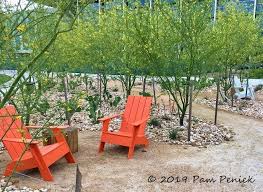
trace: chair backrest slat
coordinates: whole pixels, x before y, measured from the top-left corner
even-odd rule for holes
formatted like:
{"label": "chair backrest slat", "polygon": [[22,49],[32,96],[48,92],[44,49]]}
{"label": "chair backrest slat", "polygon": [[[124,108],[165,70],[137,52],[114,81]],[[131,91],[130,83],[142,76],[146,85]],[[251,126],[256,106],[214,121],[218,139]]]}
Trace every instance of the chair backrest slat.
{"label": "chair backrest slat", "polygon": [[[12,104],[0,109],[0,138],[16,138],[20,139],[23,138],[30,139],[31,137],[30,133],[28,131],[24,126],[24,125],[20,116],[18,116],[17,112],[14,106]],[[3,143],[12,159],[15,159],[21,156],[21,155],[25,149],[25,144],[21,143],[17,143],[5,141],[3,141]]]}
{"label": "chair backrest slat", "polygon": [[[151,97],[135,96],[129,96],[127,102],[123,116],[123,119],[120,131],[127,132],[132,132],[132,126],[128,123],[132,123],[143,119],[149,116],[151,107],[152,99]],[[140,135],[144,135],[145,127],[146,127],[146,123],[144,123],[144,124],[140,126],[138,134]]]}

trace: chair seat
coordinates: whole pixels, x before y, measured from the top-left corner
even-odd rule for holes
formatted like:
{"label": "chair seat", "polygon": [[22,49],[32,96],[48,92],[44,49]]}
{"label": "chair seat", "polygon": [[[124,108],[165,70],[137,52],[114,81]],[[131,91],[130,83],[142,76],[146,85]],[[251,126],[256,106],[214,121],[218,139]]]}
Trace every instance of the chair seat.
{"label": "chair seat", "polygon": [[[51,152],[51,151],[55,150],[60,146],[64,144],[61,141],[60,143],[56,143],[51,145],[43,146],[39,146],[40,154],[41,152],[42,156],[44,156]],[[29,151],[26,151],[21,160],[25,160],[32,159],[33,157],[31,151],[27,150]],[[19,157],[15,159],[13,160],[16,161],[17,161],[21,158]]]}
{"label": "chair seat", "polygon": [[[132,137],[132,133],[128,132],[120,131],[116,131],[118,132],[106,132],[109,134],[122,136],[127,137]],[[137,135],[137,137],[144,137],[144,135]]]}

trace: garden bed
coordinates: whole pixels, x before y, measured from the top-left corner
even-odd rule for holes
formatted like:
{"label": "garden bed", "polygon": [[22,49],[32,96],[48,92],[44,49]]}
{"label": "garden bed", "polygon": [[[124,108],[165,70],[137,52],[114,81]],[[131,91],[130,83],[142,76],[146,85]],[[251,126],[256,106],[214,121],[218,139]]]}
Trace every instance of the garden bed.
{"label": "garden bed", "polygon": [[170,114],[166,112],[162,111],[161,112],[154,109],[151,117],[156,119],[160,122],[159,126],[152,125],[148,125],[147,133],[152,140],[160,142],[166,142],[171,144],[188,145],[196,146],[201,147],[205,147],[208,145],[217,145],[225,141],[229,141],[234,139],[235,134],[232,129],[222,124],[216,126],[210,121],[206,121],[200,118],[196,117],[192,117],[191,140],[188,142],[188,122],[184,121],[184,126],[179,126],[179,121],[178,117],[174,114]]}
{"label": "garden bed", "polygon": [[[7,187],[5,189],[5,191],[10,192],[46,192],[51,191],[45,188],[34,189],[29,187],[24,186],[20,187],[19,187],[15,184],[19,181],[14,181],[16,180],[8,182]],[[3,177],[0,182],[1,187],[2,189],[5,185],[6,187],[6,185],[7,181],[8,180]],[[1,188],[0,190],[1,192]]]}
{"label": "garden bed", "polygon": [[[256,99],[254,100],[234,100],[233,106],[232,108],[231,103],[222,101],[223,100],[219,100],[218,107],[219,109],[232,112],[251,117],[259,119],[263,119],[263,90],[260,90],[256,92]],[[202,91],[201,96],[194,101],[199,104],[203,104],[213,108],[215,108],[215,102],[216,104],[215,96],[216,88],[214,87],[209,87]]]}
{"label": "garden bed", "polygon": [[[188,125],[187,118],[185,118],[184,126],[179,126],[178,114],[172,113],[167,107],[163,106],[161,107],[152,107],[151,118],[146,129],[146,134],[150,140],[172,144],[181,145],[189,145],[201,147],[205,147],[208,145],[217,145],[225,141],[233,140],[234,133],[231,128],[221,125],[215,126],[213,123],[194,116],[192,121],[191,138],[189,142],[186,135],[188,135],[187,130]],[[55,124],[67,124],[67,122],[64,115],[61,116],[61,107],[60,109],[56,107],[57,100],[64,100],[63,92],[49,91],[44,96],[49,99],[50,107],[47,112],[48,116],[44,116],[39,113],[33,114],[30,123],[42,125],[48,122]],[[77,128],[81,131],[89,130],[90,131],[100,131],[102,126],[100,123],[94,123],[94,119],[89,117],[89,111],[83,110],[74,114],[71,119],[72,121],[72,126]],[[122,112],[125,106],[125,99],[122,99],[117,107],[110,106],[109,102],[103,101],[101,105],[101,113],[106,116]],[[109,129],[111,131],[116,131],[120,128],[121,119],[117,118],[112,120]],[[84,97],[78,101],[81,108],[89,108],[89,103]],[[113,97],[119,96],[122,97],[121,92],[111,92]],[[77,89],[83,92],[84,88],[83,85],[80,85]],[[69,99],[75,95],[73,94],[69,94]],[[94,94],[94,92],[90,92],[89,94]]]}

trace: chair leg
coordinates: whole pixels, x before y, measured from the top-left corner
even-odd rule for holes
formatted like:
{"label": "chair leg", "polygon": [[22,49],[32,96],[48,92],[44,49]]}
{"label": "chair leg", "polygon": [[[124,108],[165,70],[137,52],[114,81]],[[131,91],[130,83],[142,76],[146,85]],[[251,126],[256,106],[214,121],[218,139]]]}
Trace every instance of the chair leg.
{"label": "chair leg", "polygon": [[14,167],[14,163],[10,162],[12,163],[9,163],[6,167],[4,174],[4,176],[10,176],[12,174]]}
{"label": "chair leg", "polygon": [[100,153],[104,151],[105,143],[106,142],[100,142],[99,149],[98,153],[99,152]]}
{"label": "chair leg", "polygon": [[64,156],[68,163],[76,163],[76,162],[73,155],[71,151],[70,151]]}
{"label": "chair leg", "polygon": [[30,150],[38,166],[38,168],[40,172],[41,177],[46,181],[53,181],[53,177],[46,163],[43,158],[42,154],[41,154],[39,149],[37,145],[30,145]]}
{"label": "chair leg", "polygon": [[39,166],[38,170],[39,169],[41,177],[46,181],[53,181],[53,177],[48,167],[47,167],[43,169],[42,170]]}
{"label": "chair leg", "polygon": [[133,145],[129,147],[128,155],[128,159],[132,159],[133,158],[134,150],[135,146]]}

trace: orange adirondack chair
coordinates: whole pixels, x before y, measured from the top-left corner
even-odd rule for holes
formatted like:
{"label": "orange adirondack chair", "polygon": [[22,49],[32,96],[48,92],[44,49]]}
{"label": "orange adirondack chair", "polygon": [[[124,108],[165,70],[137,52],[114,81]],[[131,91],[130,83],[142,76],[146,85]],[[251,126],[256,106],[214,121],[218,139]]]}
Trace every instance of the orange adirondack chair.
{"label": "orange adirondack chair", "polygon": [[[145,130],[147,121],[149,118],[152,100],[152,97],[134,96],[129,96],[125,109],[124,114],[117,114],[112,116],[106,117],[99,119],[103,124],[100,143],[99,148],[99,152],[103,152],[105,143],[116,144],[129,147],[128,157],[129,159],[133,157],[135,145],[144,145],[146,148],[149,144],[149,140],[145,137]],[[122,120],[121,126],[118,132],[112,132],[108,131],[109,124],[111,119],[115,118],[121,116]]]}
{"label": "orange adirondack chair", "polygon": [[63,135],[60,129],[68,127],[66,126],[56,126],[50,127],[55,137],[57,142],[54,144],[46,146],[38,146],[38,141],[33,140],[28,130],[30,128],[40,128],[40,126],[24,126],[23,123],[14,106],[8,105],[0,110],[0,137],[10,156],[12,160],[6,167],[4,174],[5,176],[9,176],[14,171],[18,171],[18,172],[34,168],[38,168],[43,179],[47,181],[52,181],[53,179],[52,175],[48,167],[64,156],[68,163],[75,163],[75,160]]}

